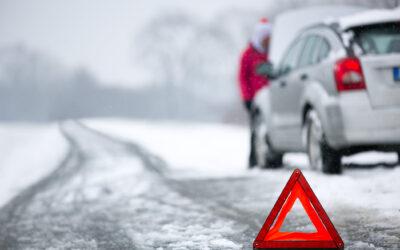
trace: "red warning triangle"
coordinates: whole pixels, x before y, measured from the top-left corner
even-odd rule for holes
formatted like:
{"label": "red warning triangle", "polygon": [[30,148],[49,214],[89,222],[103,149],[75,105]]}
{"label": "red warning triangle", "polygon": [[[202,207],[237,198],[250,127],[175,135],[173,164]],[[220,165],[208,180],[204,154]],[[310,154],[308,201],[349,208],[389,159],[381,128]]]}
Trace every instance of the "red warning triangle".
{"label": "red warning triangle", "polygon": [[[309,248],[328,249],[343,249],[344,245],[343,241],[320,203],[311,188],[301,171],[297,168],[293,173],[274,206],[255,240],[253,244],[253,249],[305,249]],[[317,231],[309,233],[301,232],[281,232],[280,229],[288,213],[289,213],[297,199],[299,199],[304,209]]]}

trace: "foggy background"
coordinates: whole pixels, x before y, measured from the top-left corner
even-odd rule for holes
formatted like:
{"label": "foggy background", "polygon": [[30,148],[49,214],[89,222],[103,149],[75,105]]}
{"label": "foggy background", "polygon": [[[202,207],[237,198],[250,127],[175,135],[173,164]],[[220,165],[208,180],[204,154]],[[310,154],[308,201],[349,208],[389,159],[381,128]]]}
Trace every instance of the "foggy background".
{"label": "foggy background", "polygon": [[354,5],[369,8],[392,8],[399,5],[399,0],[327,1],[298,1],[294,0],[276,1],[266,1],[262,0],[234,2],[229,0],[217,1],[208,0],[196,1],[172,0],[166,1],[124,0],[118,1],[94,0],[80,1],[40,0],[36,1],[0,0],[0,121],[48,121],[89,117],[122,117],[146,119],[188,120],[239,123],[245,120],[237,86],[236,75],[240,53],[246,46],[254,24],[264,15],[273,22],[276,15],[284,11],[303,7],[336,4]]}

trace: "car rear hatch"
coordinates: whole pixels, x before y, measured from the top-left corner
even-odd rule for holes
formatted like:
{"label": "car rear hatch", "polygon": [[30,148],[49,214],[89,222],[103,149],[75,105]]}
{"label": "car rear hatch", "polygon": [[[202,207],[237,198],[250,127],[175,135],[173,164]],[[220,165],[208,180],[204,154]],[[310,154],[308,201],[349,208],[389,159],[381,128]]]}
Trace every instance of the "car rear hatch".
{"label": "car rear hatch", "polygon": [[400,106],[400,22],[390,22],[356,27],[351,29],[354,33],[354,40],[353,49],[355,54],[359,57],[361,64],[370,101],[373,107],[379,107]]}

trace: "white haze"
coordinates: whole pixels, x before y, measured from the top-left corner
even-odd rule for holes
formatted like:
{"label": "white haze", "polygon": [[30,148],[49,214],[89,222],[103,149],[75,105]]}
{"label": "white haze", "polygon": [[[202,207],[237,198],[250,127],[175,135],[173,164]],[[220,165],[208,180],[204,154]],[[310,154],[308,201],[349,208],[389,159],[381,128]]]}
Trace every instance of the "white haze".
{"label": "white haze", "polygon": [[131,50],[133,38],[146,22],[163,12],[174,10],[184,12],[195,18],[206,20],[228,7],[233,8],[265,9],[269,1],[258,0],[234,2],[226,0],[220,1],[205,0],[199,1],[192,1],[172,0],[168,1],[124,0],[115,1],[99,0],[89,0],[85,1],[75,0],[64,1],[58,0],[40,0],[34,1],[12,0],[0,0],[0,47],[18,43],[51,55],[60,60],[69,67],[86,67],[103,82],[124,84],[126,86],[136,86],[142,82],[148,80],[149,76],[141,68],[137,69],[131,58]]}

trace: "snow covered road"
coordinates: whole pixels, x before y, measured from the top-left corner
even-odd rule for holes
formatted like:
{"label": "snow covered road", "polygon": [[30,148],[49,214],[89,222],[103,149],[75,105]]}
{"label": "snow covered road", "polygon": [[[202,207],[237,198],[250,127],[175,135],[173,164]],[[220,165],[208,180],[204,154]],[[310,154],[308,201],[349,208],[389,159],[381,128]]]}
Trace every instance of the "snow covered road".
{"label": "snow covered road", "polygon": [[[141,139],[110,136],[93,130],[95,123],[88,123],[90,127],[76,122],[65,122],[60,127],[70,146],[70,150],[58,167],[46,177],[22,192],[0,209],[0,249],[213,249],[250,249],[253,240],[294,168],[289,166],[282,169],[266,171],[237,169],[243,163],[237,163],[233,152],[221,155],[232,162],[232,172],[210,171],[218,160],[198,159],[206,171],[198,171],[188,168],[183,172],[181,167],[173,166],[175,160],[164,156],[161,149],[148,143],[141,132]],[[400,206],[399,185],[400,168],[383,168],[378,165],[371,169],[347,169],[344,175],[331,177],[309,171],[303,166],[305,175],[342,237],[348,249],[400,249]],[[283,227],[305,231],[313,230],[297,203],[293,212],[289,216]],[[201,143],[198,147],[185,150],[218,150],[218,136],[233,138],[237,130],[224,128],[224,133],[217,129],[213,133],[207,130],[216,142],[211,145]],[[305,164],[301,156],[295,155],[286,160],[287,165]],[[189,139],[184,135],[172,142],[170,151],[177,150],[175,145]],[[235,144],[230,141],[227,148],[232,151]],[[185,158],[181,153],[179,160]]]}

